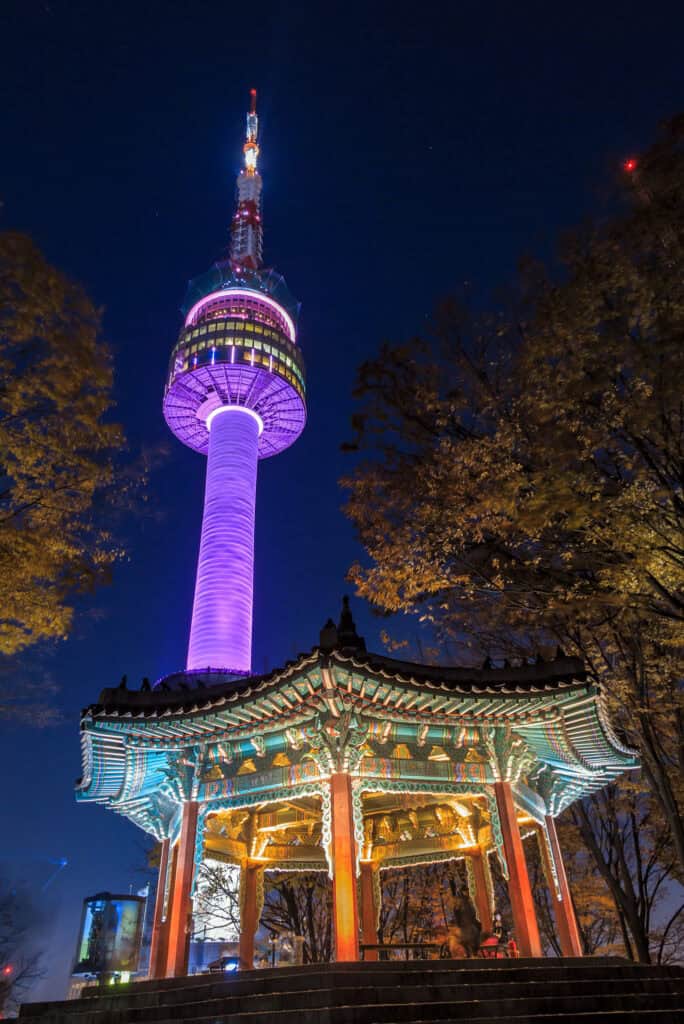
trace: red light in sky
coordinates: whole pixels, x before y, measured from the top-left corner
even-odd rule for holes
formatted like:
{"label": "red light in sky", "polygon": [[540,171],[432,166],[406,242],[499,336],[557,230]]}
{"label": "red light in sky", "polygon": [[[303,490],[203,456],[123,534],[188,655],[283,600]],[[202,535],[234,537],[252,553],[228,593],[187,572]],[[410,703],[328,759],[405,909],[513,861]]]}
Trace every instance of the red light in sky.
{"label": "red light in sky", "polygon": [[3,972],[1,972],[5,975],[8,975],[12,973],[13,969],[12,964],[8,964],[3,967]]}
{"label": "red light in sky", "polygon": [[624,172],[631,173],[635,171],[637,167],[637,160],[634,158],[629,158],[624,162],[623,166]]}

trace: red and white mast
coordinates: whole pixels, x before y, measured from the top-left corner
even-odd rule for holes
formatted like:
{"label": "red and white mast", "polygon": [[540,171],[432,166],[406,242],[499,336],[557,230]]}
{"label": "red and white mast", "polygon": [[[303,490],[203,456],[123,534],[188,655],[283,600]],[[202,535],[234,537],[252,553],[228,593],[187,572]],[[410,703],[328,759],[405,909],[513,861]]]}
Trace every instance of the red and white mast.
{"label": "red and white mast", "polygon": [[234,271],[239,272],[244,269],[257,270],[262,264],[262,252],[261,196],[262,180],[257,169],[257,160],[259,152],[258,139],[258,119],[256,111],[257,89],[250,89],[250,108],[247,115],[246,140],[243,147],[245,165],[237,177],[237,207],[232,223],[230,253],[230,262]]}

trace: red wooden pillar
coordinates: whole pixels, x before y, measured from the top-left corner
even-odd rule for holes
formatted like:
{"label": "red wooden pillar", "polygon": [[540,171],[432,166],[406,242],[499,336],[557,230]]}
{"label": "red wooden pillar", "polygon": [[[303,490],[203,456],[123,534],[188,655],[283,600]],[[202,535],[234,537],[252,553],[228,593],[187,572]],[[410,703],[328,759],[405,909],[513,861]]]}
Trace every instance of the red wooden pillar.
{"label": "red wooden pillar", "polygon": [[[362,944],[376,945],[378,940],[376,924],[377,916],[377,910],[375,898],[374,875],[378,869],[370,862],[361,862],[361,924]],[[369,961],[378,961],[378,950],[369,950],[364,953],[364,960]]]}
{"label": "red wooden pillar", "polygon": [[351,776],[347,773],[334,773],[330,778],[331,796],[332,829],[333,893],[333,917],[335,941],[335,958],[337,962],[359,961],[357,884],[356,886],[356,855],[353,822]]}
{"label": "red wooden pillar", "polygon": [[192,918],[192,902],[190,894],[193,876],[198,810],[198,802],[188,801],[183,804],[180,836],[175,852],[176,861],[168,917],[168,948],[166,966],[166,977],[177,977],[187,975]]}
{"label": "red wooden pillar", "polygon": [[542,955],[541,945],[534,904],[523,846],[519,831],[511,786],[508,781],[495,782],[494,786],[502,832],[504,848],[509,873],[508,888],[511,905],[515,938],[522,956],[527,957],[538,957]]}
{"label": "red wooden pillar", "polygon": [[161,852],[150,949],[150,956],[148,974],[151,979],[163,978],[165,974],[168,937],[168,923],[165,913],[165,900],[167,885],[167,873],[170,869],[170,841],[167,837],[161,844]]}
{"label": "red wooden pillar", "polygon": [[258,864],[252,864],[248,860],[240,870],[244,872],[243,889],[243,901],[240,916],[239,957],[240,970],[252,970],[254,966],[254,948],[255,936],[259,923],[257,892],[259,879],[259,872],[263,867]]}
{"label": "red wooden pillar", "polygon": [[491,933],[493,924],[492,919],[490,899],[486,881],[486,866],[483,859],[487,856],[486,852],[480,851],[471,857],[471,862],[475,885],[475,902],[477,915],[484,932]]}
{"label": "red wooden pillar", "polygon": [[555,917],[562,954],[566,957],[579,957],[583,955],[580,935],[569,886],[565,870],[554,819],[550,816],[546,816],[546,827],[558,884],[559,895],[556,891],[550,871],[551,865],[547,867],[547,880],[551,894]]}

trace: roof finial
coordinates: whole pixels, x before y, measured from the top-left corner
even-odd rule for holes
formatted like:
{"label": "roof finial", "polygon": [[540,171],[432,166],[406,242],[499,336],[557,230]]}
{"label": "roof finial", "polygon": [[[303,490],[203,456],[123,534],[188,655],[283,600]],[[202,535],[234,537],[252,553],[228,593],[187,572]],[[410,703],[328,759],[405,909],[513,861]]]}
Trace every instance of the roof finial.
{"label": "roof finial", "polygon": [[343,596],[343,604],[339,622],[337,627],[338,643],[341,648],[353,648],[365,651],[366,647],[364,639],[357,634],[356,627],[351,613],[349,596]]}

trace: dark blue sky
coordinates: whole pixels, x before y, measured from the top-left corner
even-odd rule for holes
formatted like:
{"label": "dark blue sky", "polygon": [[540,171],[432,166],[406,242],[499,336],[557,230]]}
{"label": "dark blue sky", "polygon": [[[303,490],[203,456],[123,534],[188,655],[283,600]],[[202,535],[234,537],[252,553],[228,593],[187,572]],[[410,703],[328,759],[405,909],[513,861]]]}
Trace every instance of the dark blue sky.
{"label": "dark blue sky", "polygon": [[[44,732],[0,726],[0,760],[5,796],[0,819],[0,864],[34,881],[46,879],[52,867],[40,858],[69,857],[70,864],[50,886],[55,930],[42,995],[61,995],[73,947],[82,897],[103,888],[127,890],[141,859],[136,829],[100,808],[74,805],[72,786],[79,772],[78,711],[126,672],[133,683],[183,666],[201,514],[204,460],[172,439],[160,414],[164,374],[180,323],[178,310],[187,279],[203,271],[226,245],[249,86],[259,88],[266,261],[279,269],[302,304],[300,341],[308,367],[309,424],[294,449],[259,466],[254,667],[260,672],[315,644],[323,619],[337,613],[346,570],[358,552],[343,515],[337,480],[349,467],[339,444],[348,437],[354,369],[387,337],[398,340],[419,331],[436,298],[469,280],[480,295],[511,278],[519,254],[548,251],[558,230],[599,209],[619,161],[648,141],[658,121],[684,108],[681,44],[684,17],[679,3],[461,3],[270,4],[167,0],[6,0],[0,9],[1,227],[28,231],[56,265],[81,280],[105,312],[106,335],[115,349],[117,407],[134,451],[168,442],[169,456],[151,482],[150,515],[128,523],[131,560],[117,569],[112,586],[86,602],[70,638],[48,657],[64,724]],[[356,602],[355,617],[372,646],[379,647],[378,623]]]}

